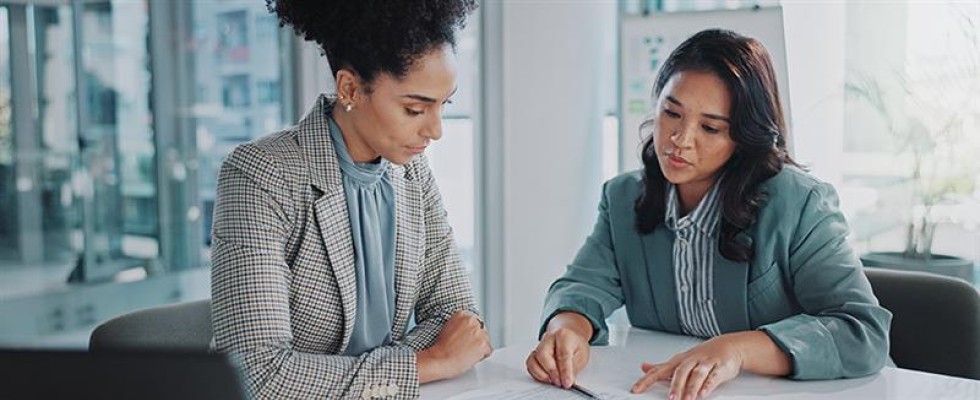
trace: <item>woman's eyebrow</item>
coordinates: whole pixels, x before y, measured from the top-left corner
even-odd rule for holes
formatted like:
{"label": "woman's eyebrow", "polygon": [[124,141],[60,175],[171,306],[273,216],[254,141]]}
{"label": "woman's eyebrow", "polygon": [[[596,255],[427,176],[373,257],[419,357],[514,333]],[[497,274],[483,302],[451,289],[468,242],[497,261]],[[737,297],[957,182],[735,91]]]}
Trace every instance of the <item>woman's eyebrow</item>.
{"label": "woman's eyebrow", "polygon": [[[723,121],[727,123],[731,123],[729,118],[721,115],[709,113],[702,113],[702,115],[708,118],[713,119],[719,120]],[[674,97],[670,95],[666,96],[666,100],[679,106],[684,107],[683,103]]]}
{"label": "woman's eyebrow", "polygon": [[[424,95],[418,94],[405,94],[405,95],[400,96],[404,98],[408,98],[428,103],[437,103],[438,100]],[[455,87],[448,97],[452,97],[457,91],[459,87]]]}

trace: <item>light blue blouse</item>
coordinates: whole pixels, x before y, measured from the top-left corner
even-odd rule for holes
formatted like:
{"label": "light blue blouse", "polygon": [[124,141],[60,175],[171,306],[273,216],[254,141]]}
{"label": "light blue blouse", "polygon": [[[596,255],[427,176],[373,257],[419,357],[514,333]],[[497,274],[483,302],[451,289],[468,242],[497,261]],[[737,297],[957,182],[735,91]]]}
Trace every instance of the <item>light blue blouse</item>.
{"label": "light blue blouse", "polygon": [[388,161],[383,158],[374,163],[357,163],[351,158],[339,127],[333,119],[329,117],[330,133],[338,157],[347,203],[354,249],[355,269],[357,281],[357,304],[352,335],[345,355],[359,355],[374,348],[390,342],[395,306],[394,279],[395,227],[395,197],[388,173]]}

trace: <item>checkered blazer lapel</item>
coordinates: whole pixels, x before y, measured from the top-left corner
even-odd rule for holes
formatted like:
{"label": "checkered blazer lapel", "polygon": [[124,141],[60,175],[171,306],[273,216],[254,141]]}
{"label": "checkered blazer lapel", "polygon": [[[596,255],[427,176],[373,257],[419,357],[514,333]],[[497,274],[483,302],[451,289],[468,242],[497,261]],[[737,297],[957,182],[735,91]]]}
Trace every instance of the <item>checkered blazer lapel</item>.
{"label": "checkered blazer lapel", "polygon": [[[316,219],[340,293],[344,316],[344,332],[341,349],[347,348],[353,327],[357,298],[353,243],[346,198],[335,150],[330,136],[327,116],[334,104],[333,98],[321,95],[316,105],[300,122],[297,128],[311,174],[311,182],[322,194],[313,201]],[[421,188],[404,167],[391,163],[388,171],[395,194],[396,204],[396,245],[394,258],[396,305],[392,334],[393,339],[400,340],[404,334],[415,299],[420,250],[424,245],[423,206]]]}
{"label": "checkered blazer lapel", "polygon": [[425,234],[422,193],[420,185],[407,173],[405,168],[391,163],[389,169],[389,173],[395,193],[396,203],[396,242],[394,266],[395,275],[396,308],[393,326],[393,339],[400,340],[405,332],[411,311],[414,305],[420,261],[420,249],[424,248]]}

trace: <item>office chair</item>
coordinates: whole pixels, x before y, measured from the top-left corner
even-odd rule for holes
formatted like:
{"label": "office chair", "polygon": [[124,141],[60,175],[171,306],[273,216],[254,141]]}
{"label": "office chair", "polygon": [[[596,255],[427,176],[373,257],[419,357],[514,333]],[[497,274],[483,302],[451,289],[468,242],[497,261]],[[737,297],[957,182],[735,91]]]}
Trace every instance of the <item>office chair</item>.
{"label": "office chair", "polygon": [[90,336],[89,351],[114,350],[172,350],[190,352],[207,352],[213,335],[211,317],[211,301],[208,299],[140,310],[112,318],[98,326]]}
{"label": "office chair", "polygon": [[865,272],[881,305],[893,313],[893,320],[890,333],[891,356],[898,367],[980,380],[980,293],[971,284],[959,279],[929,273],[902,271],[877,268],[865,268]]}

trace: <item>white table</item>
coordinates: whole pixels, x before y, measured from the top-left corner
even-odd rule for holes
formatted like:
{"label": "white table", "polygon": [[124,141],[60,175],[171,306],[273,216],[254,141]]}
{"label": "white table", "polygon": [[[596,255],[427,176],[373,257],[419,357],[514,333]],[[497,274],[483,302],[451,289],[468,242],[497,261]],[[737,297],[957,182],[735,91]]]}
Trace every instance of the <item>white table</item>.
{"label": "white table", "polygon": [[[879,373],[866,378],[824,381],[795,381],[761,376],[743,372],[739,377],[720,386],[709,398],[716,399],[927,399],[951,399],[980,400],[980,381],[926,373],[887,366]],[[626,327],[613,327],[610,334],[611,346],[593,347],[590,363],[580,375],[577,382],[612,399],[627,398],[644,398],[667,399],[667,386],[660,382],[643,395],[632,395],[627,391],[641,375],[640,362],[660,362],[700,342],[698,339]],[[526,390],[536,390],[535,398],[560,399],[581,399],[575,393],[535,383],[525,372],[523,360],[536,343],[529,343],[500,348],[489,358],[464,375],[455,379],[423,385],[421,391],[421,399],[444,399],[454,397],[471,399],[516,398],[517,393]]]}

